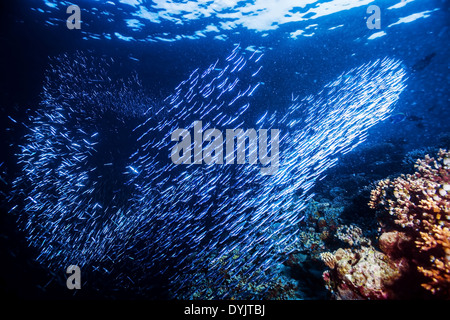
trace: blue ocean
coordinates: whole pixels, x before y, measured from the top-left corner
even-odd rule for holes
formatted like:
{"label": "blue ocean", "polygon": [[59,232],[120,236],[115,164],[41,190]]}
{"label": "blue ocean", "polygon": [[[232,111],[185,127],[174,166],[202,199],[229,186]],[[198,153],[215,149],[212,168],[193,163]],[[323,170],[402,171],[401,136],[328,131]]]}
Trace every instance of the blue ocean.
{"label": "blue ocean", "polygon": [[77,1],[21,0],[1,3],[0,117],[1,123],[0,192],[1,292],[10,298],[53,299],[238,300],[299,300],[450,299],[450,75],[450,8],[447,0],[220,0],[216,1],[146,0]]}

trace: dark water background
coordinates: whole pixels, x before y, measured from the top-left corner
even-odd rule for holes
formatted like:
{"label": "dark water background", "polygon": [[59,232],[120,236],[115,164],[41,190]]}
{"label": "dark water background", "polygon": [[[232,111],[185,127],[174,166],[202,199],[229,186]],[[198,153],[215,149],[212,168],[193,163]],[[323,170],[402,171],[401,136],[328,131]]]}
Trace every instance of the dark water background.
{"label": "dark water background", "polygon": [[[0,147],[0,175],[8,184],[0,181],[2,202],[0,233],[1,291],[11,296],[40,297],[62,297],[74,294],[60,289],[56,283],[51,282],[53,275],[30,259],[34,254],[24,241],[23,236],[15,227],[14,218],[8,215],[7,199],[10,183],[19,172],[14,155],[19,152],[18,145],[27,130],[22,125],[39,105],[45,70],[48,66],[48,57],[89,49],[93,55],[108,55],[121,62],[125,74],[133,70],[137,71],[149,95],[156,101],[160,101],[173,92],[173,88],[197,67],[204,68],[228,52],[239,42],[243,47],[254,46],[265,50],[263,75],[266,84],[259,95],[260,102],[255,104],[255,111],[274,110],[288,104],[292,93],[302,96],[315,93],[343,72],[372,60],[388,56],[402,60],[408,74],[407,87],[397,105],[392,118],[370,129],[367,141],[342,159],[316,187],[315,191],[326,196],[330,187],[337,186],[353,192],[362,186],[352,176],[364,175],[363,181],[380,179],[402,170],[401,162],[407,152],[426,147],[450,147],[449,32],[449,1],[413,1],[398,9],[386,10],[399,1],[373,1],[381,7],[382,30],[369,30],[365,23],[367,4],[314,19],[280,24],[275,30],[254,30],[239,25],[231,30],[224,29],[191,39],[186,37],[176,40],[178,35],[191,35],[211,24],[218,25],[224,20],[215,15],[178,24],[166,20],[159,23],[145,22],[140,31],[132,31],[122,20],[132,17],[133,7],[127,4],[104,5],[103,9],[114,14],[111,21],[91,8],[103,8],[97,1],[81,1],[77,3],[82,9],[82,30],[68,30],[65,25],[67,2],[53,8],[38,0],[4,1],[0,4],[0,128],[1,132]],[[389,27],[403,17],[434,9],[427,17]],[[295,39],[289,34],[312,24],[317,24],[311,37],[300,35]],[[77,294],[97,297],[103,294],[88,289]],[[369,35],[384,30],[387,35],[368,41]],[[115,33],[134,38],[142,41],[126,41],[117,37]],[[39,289],[50,281],[45,292]],[[99,35],[101,39],[91,39],[92,34]],[[110,39],[100,36],[103,34],[112,35]],[[214,38],[221,34],[225,40]],[[45,21],[53,21],[54,25],[50,25]],[[328,28],[344,25],[333,30]],[[148,37],[155,41],[144,41]]]}

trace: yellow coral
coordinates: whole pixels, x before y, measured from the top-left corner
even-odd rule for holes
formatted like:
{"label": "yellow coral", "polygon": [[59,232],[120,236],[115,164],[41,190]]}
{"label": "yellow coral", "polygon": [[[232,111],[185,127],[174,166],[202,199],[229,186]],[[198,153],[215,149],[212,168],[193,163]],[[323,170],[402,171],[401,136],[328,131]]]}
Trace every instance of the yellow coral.
{"label": "yellow coral", "polygon": [[336,259],[334,255],[330,252],[323,252],[325,253],[321,253],[320,256],[321,260],[331,269],[334,269],[336,265]]}

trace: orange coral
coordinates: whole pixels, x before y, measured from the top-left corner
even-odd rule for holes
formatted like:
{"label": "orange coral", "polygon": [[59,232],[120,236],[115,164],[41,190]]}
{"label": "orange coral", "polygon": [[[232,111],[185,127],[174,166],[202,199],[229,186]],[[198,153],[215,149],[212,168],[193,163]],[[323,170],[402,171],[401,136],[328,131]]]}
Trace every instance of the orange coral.
{"label": "orange coral", "polygon": [[369,206],[374,209],[381,206],[395,217],[395,224],[408,231],[413,235],[416,248],[427,257],[422,265],[418,264],[417,268],[429,281],[421,285],[435,295],[450,298],[450,152],[440,149],[437,160],[427,155],[424,159],[417,161],[416,166],[417,171],[412,175],[403,175],[392,181],[388,179],[380,181],[376,189],[372,191]]}
{"label": "orange coral", "polygon": [[448,227],[434,226],[429,234],[422,232],[420,234],[422,239],[415,241],[422,251],[428,251],[435,248],[440,248],[442,252],[438,257],[430,255],[431,265],[428,269],[421,266],[417,267],[419,271],[432,280],[431,282],[423,284],[423,287],[432,292],[433,294],[442,293],[449,297],[450,297],[450,292],[449,288],[450,284],[450,230]]}

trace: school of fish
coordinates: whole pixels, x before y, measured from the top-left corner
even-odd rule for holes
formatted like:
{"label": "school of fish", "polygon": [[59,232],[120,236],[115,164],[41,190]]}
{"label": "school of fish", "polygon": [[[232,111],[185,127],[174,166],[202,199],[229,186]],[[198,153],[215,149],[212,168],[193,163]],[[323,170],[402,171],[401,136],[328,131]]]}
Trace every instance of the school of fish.
{"label": "school of fish", "polygon": [[[258,92],[265,83],[261,71],[264,67],[264,53],[258,50],[248,51],[236,45],[230,54],[216,60],[204,69],[197,68],[162,102],[156,103],[144,93],[136,76],[120,81],[111,80],[110,70],[115,64],[106,58],[100,61],[79,53],[68,63],[68,56],[57,57],[50,67],[40,108],[27,125],[29,130],[17,159],[24,173],[15,180],[16,193],[24,199],[12,209],[19,212],[19,224],[26,234],[29,244],[39,252],[37,260],[51,270],[59,270],[75,263],[83,270],[91,270],[113,275],[119,287],[142,287],[143,279],[164,277],[175,299],[185,288],[194,285],[195,273],[207,273],[211,289],[226,283],[230,289],[239,285],[237,280],[224,278],[221,270],[237,270],[256,285],[270,281],[275,275],[274,267],[284,259],[299,239],[300,226],[307,201],[314,195],[311,191],[316,181],[325,177],[325,171],[337,163],[338,157],[349,152],[366,140],[370,128],[388,118],[406,85],[407,76],[400,61],[386,57],[367,63],[342,74],[316,94],[301,98],[293,93],[285,109],[274,110],[258,99]],[[180,127],[192,130],[193,121],[202,120],[204,131],[210,128],[231,129],[280,129],[279,168],[273,175],[261,175],[259,165],[173,164],[169,156],[174,143],[171,139],[172,132]],[[223,299],[230,296],[218,291],[216,298]]]}

